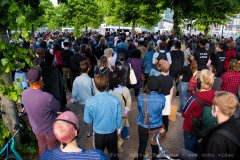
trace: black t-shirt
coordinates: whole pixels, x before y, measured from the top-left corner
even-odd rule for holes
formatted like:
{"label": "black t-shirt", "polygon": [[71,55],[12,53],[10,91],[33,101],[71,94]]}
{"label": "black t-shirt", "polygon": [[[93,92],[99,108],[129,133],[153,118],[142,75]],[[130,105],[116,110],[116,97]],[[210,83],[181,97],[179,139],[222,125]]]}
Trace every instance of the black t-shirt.
{"label": "black t-shirt", "polygon": [[190,65],[186,66],[182,67],[184,68],[179,72],[179,75],[183,75],[182,81],[185,82],[189,82],[193,74],[192,73],[191,68],[190,70]]}
{"label": "black t-shirt", "polygon": [[195,53],[194,55],[196,62],[197,60],[198,68],[199,70],[206,69],[207,69],[206,63],[207,65],[210,56],[209,51],[204,48],[198,48]]}
{"label": "black t-shirt", "polygon": [[70,68],[71,67],[70,64],[70,57],[74,55],[74,53],[70,50],[66,49],[68,50],[63,50],[61,51],[62,65],[63,68]]}
{"label": "black t-shirt", "polygon": [[170,91],[173,86],[173,78],[171,76],[167,75],[162,75],[162,74],[156,77],[156,85],[157,85],[159,89],[159,93],[165,95],[165,96],[170,94]]}
{"label": "black t-shirt", "polygon": [[224,70],[224,65],[226,57],[224,52],[217,52],[214,57],[212,63],[212,65],[214,65],[216,69],[217,75],[215,76],[219,77],[221,76]]}

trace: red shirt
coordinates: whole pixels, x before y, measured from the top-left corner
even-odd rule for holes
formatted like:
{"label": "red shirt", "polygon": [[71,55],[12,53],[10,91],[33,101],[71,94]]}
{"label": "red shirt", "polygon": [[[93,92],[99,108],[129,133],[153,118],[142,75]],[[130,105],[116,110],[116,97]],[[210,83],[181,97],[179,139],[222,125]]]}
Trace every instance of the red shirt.
{"label": "red shirt", "polygon": [[224,70],[227,71],[229,67],[229,62],[230,64],[231,57],[235,57],[236,59],[236,51],[233,49],[229,49],[228,52],[227,50],[225,55],[226,57],[224,65]]}
{"label": "red shirt", "polygon": [[240,73],[238,72],[229,71],[225,72],[221,77],[222,81],[221,87],[221,90],[229,92],[236,94],[237,94],[239,85],[240,85]]}

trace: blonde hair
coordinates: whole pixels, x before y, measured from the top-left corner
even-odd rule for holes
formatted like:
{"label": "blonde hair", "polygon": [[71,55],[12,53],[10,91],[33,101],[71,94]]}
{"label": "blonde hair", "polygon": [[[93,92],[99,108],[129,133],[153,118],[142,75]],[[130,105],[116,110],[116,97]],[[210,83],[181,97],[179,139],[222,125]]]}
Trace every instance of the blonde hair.
{"label": "blonde hair", "polygon": [[108,48],[104,50],[104,56],[108,57],[106,58],[112,57],[113,51],[113,49],[112,48]]}
{"label": "blonde hair", "polygon": [[199,79],[201,84],[201,89],[211,89],[213,85],[214,81],[214,75],[210,70],[206,69],[205,69],[201,71],[200,72],[197,76],[198,77],[198,81]]}
{"label": "blonde hair", "polygon": [[229,117],[231,117],[239,107],[239,103],[237,97],[232,93],[224,91],[218,91],[217,93],[216,91],[215,97],[213,101],[213,105],[218,107],[221,113]]}
{"label": "blonde hair", "polygon": [[99,41],[99,44],[106,44],[106,39],[103,37],[101,37]]}

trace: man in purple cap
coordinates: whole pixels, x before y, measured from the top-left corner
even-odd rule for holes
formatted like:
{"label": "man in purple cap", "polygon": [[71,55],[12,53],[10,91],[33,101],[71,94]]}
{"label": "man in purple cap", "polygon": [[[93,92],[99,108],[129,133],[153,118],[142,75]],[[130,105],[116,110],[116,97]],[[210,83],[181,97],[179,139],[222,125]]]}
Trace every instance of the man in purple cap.
{"label": "man in purple cap", "polygon": [[53,128],[52,130],[53,123],[57,116],[57,112],[60,108],[60,103],[50,94],[41,90],[41,89],[43,85],[41,73],[37,68],[29,70],[29,71],[27,75],[28,81],[30,85],[30,88],[22,92],[22,102],[24,106],[28,116],[29,121],[31,125],[33,131],[38,141],[39,152],[39,156],[41,156],[43,152],[47,149],[51,150],[56,148],[56,139],[53,133]]}

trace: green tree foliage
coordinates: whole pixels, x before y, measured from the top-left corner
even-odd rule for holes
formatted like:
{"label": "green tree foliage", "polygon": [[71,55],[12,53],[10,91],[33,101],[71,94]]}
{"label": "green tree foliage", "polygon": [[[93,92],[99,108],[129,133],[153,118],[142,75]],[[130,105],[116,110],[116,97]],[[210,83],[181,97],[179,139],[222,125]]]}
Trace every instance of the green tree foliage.
{"label": "green tree foliage", "polygon": [[178,36],[180,33],[180,24],[183,23],[189,23],[193,21],[194,21],[194,25],[201,25],[205,26],[205,32],[206,34],[209,30],[210,25],[217,24],[222,24],[228,20],[230,19],[228,18],[234,15],[234,14],[239,13],[239,1],[237,0],[210,0],[212,1],[206,0],[183,0],[185,1],[177,0],[165,0],[161,2],[161,7],[162,9],[171,8],[174,12],[173,20],[174,22],[173,30]]}
{"label": "green tree foliage", "polygon": [[94,28],[98,28],[103,21],[104,14],[103,11],[103,5],[102,1],[94,0],[69,0],[65,1],[61,1],[60,6],[55,7],[55,8],[51,16],[52,18],[51,22],[49,24],[51,28],[54,26],[58,26],[58,28],[63,27],[70,26],[68,27],[72,26],[74,27],[74,31],[76,35],[79,35],[81,29],[85,28],[87,31],[88,27],[90,27]]}
{"label": "green tree foliage", "polygon": [[109,6],[108,5],[109,11],[107,17],[107,24],[111,23],[119,25],[120,23],[128,25],[132,25],[134,31],[135,26],[143,26],[149,28],[155,26],[159,21],[161,19],[160,12],[159,0],[114,0],[110,1]]}
{"label": "green tree foliage", "polygon": [[68,9],[65,3],[60,4],[62,5],[56,6],[52,9],[51,10],[47,10],[45,17],[48,20],[47,25],[49,29],[55,29],[60,30],[62,26],[63,27],[70,27],[72,26],[71,22],[69,25],[69,19],[67,22],[65,14],[66,15],[68,13]]}
{"label": "green tree foliage", "polygon": [[169,8],[174,11],[173,18],[174,25],[173,28],[173,32],[177,35],[181,34],[180,33],[180,24],[184,22],[184,20],[189,19],[189,21],[192,17],[192,13],[195,13],[194,2],[195,4],[194,0],[183,0],[185,1],[177,0],[165,0],[161,2],[161,9],[165,9]]}
{"label": "green tree foliage", "polygon": [[195,6],[198,10],[198,14],[195,14],[194,17],[196,21],[195,20],[195,24],[197,24],[205,26],[205,34],[207,34],[208,33],[210,29],[210,25],[214,25],[223,24],[228,21],[230,17],[231,17],[235,14],[239,13],[240,9],[239,5],[240,5],[239,1],[237,0],[220,0],[222,1],[217,0],[213,0],[209,1],[205,0],[199,0],[195,3],[194,8]]}

